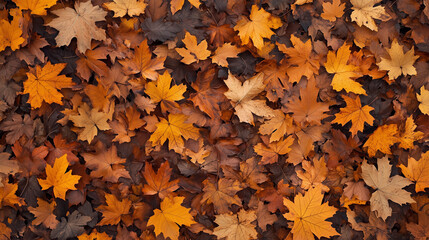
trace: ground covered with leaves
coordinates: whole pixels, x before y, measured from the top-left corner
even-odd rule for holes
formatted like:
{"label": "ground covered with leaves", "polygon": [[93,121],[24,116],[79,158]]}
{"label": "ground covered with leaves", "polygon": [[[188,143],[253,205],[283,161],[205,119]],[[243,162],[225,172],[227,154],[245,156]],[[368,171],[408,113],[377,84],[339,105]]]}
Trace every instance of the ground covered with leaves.
{"label": "ground covered with leaves", "polygon": [[429,239],[429,62],[429,0],[423,0],[150,0],[95,0],[91,1],[23,0],[0,0],[0,239],[219,239],[234,240],[263,239],[312,240],[317,238],[344,239]]}

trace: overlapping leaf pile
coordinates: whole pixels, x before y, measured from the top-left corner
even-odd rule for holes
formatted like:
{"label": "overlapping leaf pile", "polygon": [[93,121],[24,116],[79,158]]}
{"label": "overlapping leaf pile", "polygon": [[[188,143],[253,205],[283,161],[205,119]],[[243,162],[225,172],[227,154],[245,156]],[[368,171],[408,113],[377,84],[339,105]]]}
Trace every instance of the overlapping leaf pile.
{"label": "overlapping leaf pile", "polygon": [[33,0],[9,0],[0,2],[0,221],[1,239],[228,239],[293,239],[297,240],[321,238],[350,239],[429,239],[429,80],[429,0],[268,0],[256,1],[234,0],[107,0],[79,1]]}

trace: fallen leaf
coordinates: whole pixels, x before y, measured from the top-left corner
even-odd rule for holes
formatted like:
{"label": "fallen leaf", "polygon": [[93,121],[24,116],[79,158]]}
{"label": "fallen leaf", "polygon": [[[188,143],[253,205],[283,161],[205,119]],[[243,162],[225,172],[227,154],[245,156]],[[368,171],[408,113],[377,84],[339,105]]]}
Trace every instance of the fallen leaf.
{"label": "fallen leaf", "polygon": [[101,211],[103,218],[98,224],[99,225],[115,225],[119,223],[123,218],[127,218],[131,207],[131,201],[128,199],[124,199],[121,201],[116,198],[113,194],[107,194],[106,192],[105,196],[106,200],[106,205],[102,205],[97,208],[97,211]]}
{"label": "fallen leaf", "polygon": [[39,198],[37,199],[38,205],[38,207],[34,208],[33,207],[29,207],[29,211],[37,217],[33,220],[32,224],[37,225],[43,224],[44,226],[48,228],[53,229],[56,227],[59,222],[56,218],[56,215],[53,214],[56,204],[54,199],[51,203],[49,203]]}
{"label": "fallen leaf", "polygon": [[236,214],[226,214],[216,215],[215,222],[219,225],[214,229],[213,234],[217,236],[219,239],[226,238],[226,240],[231,240],[240,239],[245,240],[256,239],[258,235],[256,229],[256,225],[252,224],[257,218],[255,212],[251,210],[246,212],[243,208]]}
{"label": "fallen leaf", "polygon": [[201,41],[198,45],[197,40],[197,38],[189,33],[190,32],[186,32],[185,37],[182,41],[185,45],[186,48],[175,48],[175,50],[184,58],[180,61],[186,64],[193,64],[191,63],[197,62],[197,63],[201,60],[206,60],[211,54],[211,53],[207,48],[208,45],[206,40]]}
{"label": "fallen leaf", "polygon": [[429,152],[425,152],[427,153],[423,153],[419,161],[418,161],[411,157],[408,160],[408,166],[402,165],[404,164],[399,165],[405,177],[416,183],[415,190],[417,192],[425,191],[425,188],[429,188]]}
{"label": "fallen leaf", "polygon": [[178,184],[179,180],[177,179],[170,181],[172,170],[170,167],[167,161],[163,163],[158,169],[156,175],[150,163],[145,163],[145,168],[143,174],[147,184],[143,186],[142,190],[144,195],[153,195],[157,194],[162,200],[166,197],[171,193],[175,191],[179,188]]}
{"label": "fallen leaf", "polygon": [[145,2],[137,0],[115,0],[112,2],[104,3],[104,6],[108,8],[110,10],[115,12],[114,17],[123,17],[126,15],[130,16],[130,17],[134,16],[138,16],[144,13],[145,9],[147,5]]}
{"label": "fallen leaf", "polygon": [[398,129],[397,125],[393,124],[387,124],[389,125],[384,125],[380,126],[371,134],[366,142],[363,147],[368,147],[367,151],[370,157],[374,157],[377,152],[378,151],[379,151],[386,154],[391,154],[391,152],[390,147],[397,142],[398,142],[398,138],[396,136],[397,132],[398,134]]}
{"label": "fallen leaf", "polygon": [[373,31],[378,31],[378,28],[374,20],[374,19],[383,20],[387,20],[389,17],[385,11],[384,6],[378,6],[374,7],[375,3],[376,4],[382,1],[380,0],[351,0],[352,6],[353,4],[351,16],[352,21],[354,21],[360,26],[364,25]]}

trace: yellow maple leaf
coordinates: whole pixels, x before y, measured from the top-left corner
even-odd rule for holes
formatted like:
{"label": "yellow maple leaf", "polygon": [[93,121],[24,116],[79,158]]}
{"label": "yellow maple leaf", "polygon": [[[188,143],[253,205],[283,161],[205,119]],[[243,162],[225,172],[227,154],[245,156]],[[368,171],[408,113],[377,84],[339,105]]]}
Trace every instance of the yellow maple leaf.
{"label": "yellow maple leaf", "polygon": [[417,93],[416,95],[419,102],[420,102],[419,107],[420,111],[424,114],[425,114],[429,115],[429,91],[424,88],[426,87],[422,86],[420,89],[420,94]]}
{"label": "yellow maple leaf", "polygon": [[209,57],[211,53],[207,48],[208,44],[206,40],[201,41],[198,45],[197,40],[197,38],[189,33],[190,32],[186,32],[185,37],[182,41],[184,43],[186,48],[178,48],[174,49],[184,58],[180,61],[186,64],[190,64],[196,62],[198,63],[200,60],[204,60],[208,58]]}
{"label": "yellow maple leaf", "polygon": [[112,129],[107,122],[109,120],[109,116],[104,112],[100,112],[94,108],[90,109],[86,102],[82,107],[78,108],[79,115],[73,115],[68,118],[73,121],[76,126],[84,128],[79,134],[78,139],[83,141],[87,141],[90,143],[97,134],[98,130],[107,130]]}
{"label": "yellow maple leaf", "polygon": [[151,100],[155,103],[161,102],[161,108],[164,110],[175,107],[178,108],[179,106],[174,102],[184,99],[183,95],[186,91],[186,87],[184,84],[176,85],[171,86],[172,79],[170,73],[166,70],[163,75],[159,75],[159,76],[156,82],[149,82],[146,86],[145,93],[149,96]]}
{"label": "yellow maple leaf", "polygon": [[416,183],[415,190],[417,192],[424,192],[425,188],[429,188],[429,151],[427,152],[422,154],[420,160],[418,161],[411,157],[408,160],[408,166],[402,165],[404,164],[399,165],[405,177]]}
{"label": "yellow maple leaf", "polygon": [[[170,3],[170,9],[172,14],[174,15],[177,11],[181,10],[184,4],[185,0],[171,0]],[[199,0],[188,0],[189,3],[193,6],[197,8],[199,8],[200,4],[201,4]]]}
{"label": "yellow maple leaf", "polygon": [[420,56],[414,56],[414,46],[408,51],[404,54],[402,46],[398,43],[397,39],[394,39],[391,45],[391,49],[386,49],[391,59],[388,59],[381,57],[381,61],[377,64],[380,70],[384,70],[388,71],[389,79],[395,79],[401,75],[401,74],[406,75],[416,75],[417,71],[413,65],[415,61]]}
{"label": "yellow maple leaf", "polygon": [[383,6],[378,6],[374,7],[375,4],[381,2],[381,0],[351,0],[350,2],[353,4],[351,16],[352,21],[354,21],[360,26],[364,25],[373,31],[378,31],[378,28],[374,20],[375,19],[382,20],[386,20],[390,17],[386,13]]}
{"label": "yellow maple leaf", "polygon": [[352,122],[352,127],[351,125],[350,131],[354,137],[358,131],[362,132],[364,128],[364,123],[368,123],[369,125],[373,124],[374,119],[369,112],[375,109],[372,107],[367,105],[362,107],[360,98],[358,96],[354,99],[345,95],[343,97],[346,103],[346,107],[341,109],[339,113],[335,114],[335,119],[331,122],[340,124],[344,126],[350,121]]}
{"label": "yellow maple leaf", "polygon": [[62,88],[71,88],[74,84],[72,79],[64,75],[59,75],[61,71],[66,67],[66,63],[61,63],[52,65],[49,61],[42,69],[39,65],[37,65],[35,71],[27,73],[27,79],[24,83],[24,89],[23,94],[29,94],[29,98],[28,101],[33,109],[41,107],[43,101],[47,103],[56,103],[62,105],[62,99],[63,95],[58,91]]}
{"label": "yellow maple leaf", "polygon": [[413,142],[422,139],[424,135],[424,133],[415,130],[417,127],[414,122],[413,116],[409,116],[406,121],[402,132],[401,130],[398,137],[399,147],[405,149],[409,149],[414,147]]}
{"label": "yellow maple leaf", "polygon": [[59,222],[56,218],[56,215],[53,214],[56,204],[55,200],[50,203],[40,198],[37,198],[38,207],[34,208],[35,207],[30,207],[28,208],[31,213],[36,217],[33,221],[32,224],[37,226],[43,223],[44,226],[48,228],[53,229],[56,227]]}
{"label": "yellow maple leaf", "polygon": [[254,96],[255,97],[265,89],[265,86],[263,82],[264,74],[260,73],[257,75],[247,80],[243,83],[230,73],[229,74],[228,79],[224,81],[229,89],[228,91],[224,93],[227,98],[231,100],[236,111],[236,114],[239,118],[241,122],[249,123],[253,125],[254,123],[253,118],[253,114],[263,117],[269,118],[274,117],[274,112],[271,108],[266,105],[265,100],[253,100]]}
{"label": "yellow maple leaf", "polygon": [[362,172],[362,177],[367,185],[377,190],[372,195],[370,199],[371,207],[371,211],[376,211],[376,216],[381,218],[385,221],[392,213],[392,209],[390,208],[388,200],[390,200],[399,204],[413,203],[415,202],[411,197],[411,193],[403,189],[402,188],[411,184],[411,181],[401,176],[397,175],[390,177],[392,165],[389,164],[389,161],[387,156],[377,159],[377,165],[378,169],[373,165],[369,165],[366,160],[361,164]]}
{"label": "yellow maple leaf", "polygon": [[99,225],[110,225],[108,224],[114,225],[118,224],[121,220],[122,219],[126,218],[129,213],[129,211],[131,207],[132,202],[128,199],[125,198],[121,201],[116,198],[113,194],[107,194],[106,192],[105,197],[106,201],[106,205],[102,205],[97,208],[97,211],[101,211],[103,218],[98,224]]}
{"label": "yellow maple leaf", "polygon": [[293,126],[293,118],[289,115],[285,115],[283,111],[279,110],[274,110],[274,117],[266,121],[261,125],[259,129],[259,133],[265,135],[271,135],[270,138],[270,142],[277,141],[279,141]]}
{"label": "yellow maple leaf", "polygon": [[112,2],[104,3],[105,8],[106,7],[110,10],[114,11],[114,17],[122,17],[126,15],[126,14],[131,17],[134,16],[138,16],[141,14],[143,14],[147,5],[145,2],[136,0],[115,0]]}
{"label": "yellow maple leaf", "polygon": [[225,43],[225,44],[215,50],[215,52],[212,58],[212,62],[217,64],[220,66],[224,67],[228,67],[227,57],[228,58],[237,58],[239,53],[241,52],[241,50],[235,46],[230,43]]}
{"label": "yellow maple leaf", "polygon": [[220,239],[226,238],[226,240],[245,240],[256,239],[258,234],[256,230],[256,225],[252,223],[258,218],[253,210],[246,211],[242,209],[236,214],[226,214],[216,215],[215,222],[219,225],[214,229],[213,234],[217,236],[219,240]]}
{"label": "yellow maple leaf", "polygon": [[173,149],[177,151],[181,150],[184,146],[184,142],[182,138],[189,139],[189,138],[197,140],[199,136],[199,130],[194,127],[192,123],[185,123],[187,119],[187,116],[180,114],[169,114],[168,119],[161,118],[161,121],[156,124],[156,129],[154,133],[153,133],[148,141],[152,142],[152,146],[161,145],[168,139],[169,141],[169,149]]}
{"label": "yellow maple leaf", "polygon": [[322,157],[318,160],[314,159],[312,164],[311,165],[311,161],[303,161],[302,164],[302,168],[306,171],[298,170],[296,172],[298,177],[302,180],[301,187],[301,188],[306,189],[314,188],[315,187],[320,186],[322,191],[327,192],[330,190],[329,187],[325,186],[322,182],[326,179],[328,172],[328,168],[326,167],[326,163],[324,157]]}
{"label": "yellow maple leaf", "polygon": [[327,57],[327,61],[325,64],[326,71],[329,73],[335,74],[331,84],[334,90],[339,91],[343,89],[347,92],[352,92],[358,94],[362,94],[366,95],[366,92],[363,88],[361,84],[351,79],[361,77],[360,69],[359,67],[347,63],[349,59],[351,51],[350,50],[350,46],[344,45],[339,48],[336,54],[333,51],[329,51]]}
{"label": "yellow maple leaf", "polygon": [[233,30],[240,32],[239,33],[240,38],[243,44],[248,44],[250,39],[252,40],[253,44],[256,48],[260,50],[264,47],[264,43],[263,38],[270,38],[275,33],[270,29],[276,29],[282,26],[282,23],[280,18],[272,15],[264,10],[263,8],[259,9],[258,5],[253,5],[251,11],[250,16],[250,20],[244,17],[239,20]]}
{"label": "yellow maple leaf", "polygon": [[152,225],[156,227],[154,231],[158,237],[162,232],[165,238],[170,238],[173,240],[177,240],[179,236],[179,226],[182,225],[189,226],[192,224],[196,223],[193,219],[192,215],[189,212],[190,209],[186,208],[181,205],[183,203],[184,197],[167,197],[162,201],[160,205],[160,209],[155,209],[153,214],[149,219],[147,223],[148,226]]}
{"label": "yellow maple leaf", "polygon": [[56,4],[57,0],[13,0],[20,10],[31,10],[31,13],[35,15],[46,15],[47,13],[46,9],[50,8]]}
{"label": "yellow maple leaf", "polygon": [[294,240],[314,240],[313,234],[319,238],[324,237],[328,238],[332,236],[338,235],[338,233],[331,225],[331,223],[326,221],[326,219],[331,217],[336,213],[337,209],[325,203],[322,204],[323,197],[321,185],[318,185],[317,187],[309,189],[307,193],[304,196],[300,193],[295,197],[293,202],[285,198],[283,202],[285,206],[289,209],[288,213],[282,214],[286,219],[294,222],[291,232],[292,232]]}
{"label": "yellow maple leaf", "polygon": [[328,20],[332,22],[336,21],[336,18],[341,18],[344,13],[345,6],[345,2],[341,4],[341,0],[333,0],[332,3],[328,2],[324,2],[322,5],[323,9],[323,13],[321,15],[322,18],[326,20]]}
{"label": "yellow maple leaf", "polygon": [[106,233],[104,232],[100,233],[95,229],[89,234],[85,233],[79,236],[78,235],[78,240],[109,240],[113,239]]}
{"label": "yellow maple leaf", "polygon": [[22,33],[23,33],[20,27],[19,26],[19,20],[16,16],[15,18],[10,24],[8,21],[4,20],[0,20],[0,52],[4,50],[8,47],[9,47],[14,51],[18,49],[22,43],[24,43],[25,39],[21,37]]}
{"label": "yellow maple leaf", "polygon": [[97,27],[95,22],[100,21],[105,21],[106,12],[98,6],[94,6],[90,0],[85,2],[75,2],[75,9],[68,7],[52,11],[52,13],[60,17],[54,19],[49,23],[47,25],[58,30],[59,32],[55,39],[58,46],[68,45],[75,36],[77,40],[77,50],[83,54],[87,49],[91,49],[91,40],[93,39],[103,41],[107,38],[104,30]]}
{"label": "yellow maple leaf", "polygon": [[396,124],[391,124],[387,125],[384,125],[380,126],[371,134],[366,142],[363,147],[368,147],[367,151],[370,157],[374,157],[378,150],[383,153],[387,154],[391,154],[391,152],[390,147],[397,142],[398,142],[398,137],[397,139],[396,135],[398,132],[398,128]]}
{"label": "yellow maple leaf", "polygon": [[21,198],[16,195],[16,191],[18,190],[18,184],[7,183],[6,181],[3,181],[3,185],[4,186],[0,187],[0,208],[2,208],[5,206],[12,206],[12,208],[15,204],[19,205],[22,205],[22,201]]}
{"label": "yellow maple leaf", "polygon": [[61,158],[56,158],[53,166],[47,165],[46,170],[47,179],[38,179],[39,183],[43,191],[53,186],[53,192],[55,197],[65,200],[67,190],[76,190],[75,185],[78,183],[81,176],[77,175],[72,175],[71,171],[66,172],[69,165],[67,158],[67,154],[64,154]]}
{"label": "yellow maple leaf", "polygon": [[288,48],[283,44],[277,43],[278,49],[290,57],[286,60],[291,66],[287,68],[287,73],[290,82],[299,82],[303,75],[309,78],[313,77],[314,73],[318,72],[320,66],[319,61],[312,53],[312,46],[310,38],[304,43],[298,38],[293,35],[292,34],[290,39],[294,47]]}

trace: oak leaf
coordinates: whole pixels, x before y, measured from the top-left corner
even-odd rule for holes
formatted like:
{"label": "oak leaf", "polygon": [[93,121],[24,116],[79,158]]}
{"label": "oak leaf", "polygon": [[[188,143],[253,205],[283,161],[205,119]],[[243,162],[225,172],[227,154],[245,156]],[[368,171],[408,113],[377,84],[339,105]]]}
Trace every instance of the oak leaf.
{"label": "oak leaf", "polygon": [[253,114],[263,117],[269,118],[274,117],[274,113],[272,109],[266,105],[265,100],[252,100],[265,89],[263,82],[263,74],[261,73],[249,79],[242,83],[234,76],[230,73],[227,80],[224,81],[229,90],[223,94],[231,100],[236,111],[236,114],[239,118],[241,122],[245,122],[254,125]]}
{"label": "oak leaf", "polygon": [[170,167],[167,161],[163,163],[158,169],[156,175],[150,163],[146,163],[143,175],[145,179],[147,184],[144,185],[142,189],[143,194],[148,195],[153,195],[158,194],[161,199],[163,199],[171,193],[175,191],[179,188],[179,180],[177,179],[170,181],[172,170]]}
{"label": "oak leaf", "polygon": [[331,85],[335,91],[340,91],[344,89],[347,92],[352,92],[356,94],[362,94],[366,95],[366,92],[363,88],[361,84],[353,80],[352,78],[357,78],[363,76],[360,72],[360,67],[349,64],[348,63],[351,51],[350,50],[350,46],[344,45],[339,48],[336,54],[332,51],[329,51],[327,57],[327,61],[325,64],[326,71],[329,73],[335,74],[332,80]]}
{"label": "oak leaf", "polygon": [[162,232],[165,238],[170,238],[173,240],[178,240],[179,236],[179,226],[181,225],[190,226],[195,223],[192,216],[189,212],[190,209],[186,208],[181,205],[183,203],[184,197],[167,197],[160,203],[160,209],[155,209],[153,214],[149,219],[147,223],[148,226],[153,225],[155,226],[155,233],[158,237]]}
{"label": "oak leaf", "polygon": [[313,234],[319,238],[324,237],[329,237],[338,235],[338,233],[326,219],[331,217],[336,213],[337,209],[325,203],[322,204],[323,196],[321,187],[319,184],[317,187],[309,189],[305,195],[300,194],[296,195],[293,202],[288,199],[284,198],[284,205],[289,209],[288,213],[282,214],[286,219],[294,222],[291,232],[292,232],[294,240],[314,240]]}
{"label": "oak leaf", "polygon": [[429,115],[429,90],[426,90],[426,89],[423,85],[420,89],[420,94],[417,93],[416,95],[419,102],[420,102],[419,107],[420,111],[424,114]]}
{"label": "oak leaf", "polygon": [[405,177],[416,183],[415,190],[417,192],[425,191],[425,188],[429,188],[429,151],[427,152],[422,154],[422,155],[419,161],[418,161],[411,157],[408,160],[408,166],[402,165],[404,164],[399,165]]}
{"label": "oak leaf", "polygon": [[213,203],[215,210],[218,214],[222,214],[230,212],[229,207],[233,204],[238,206],[242,206],[240,198],[235,194],[242,189],[239,182],[231,179],[222,178],[217,182],[213,181],[209,179],[204,180],[203,184],[205,185],[203,189],[204,193],[200,202],[203,203],[207,202],[208,204]]}
{"label": "oak leaf", "polygon": [[356,22],[360,26],[364,25],[373,31],[378,31],[378,28],[374,20],[374,19],[383,20],[387,20],[389,17],[385,11],[384,6],[378,6],[374,7],[375,3],[376,4],[382,1],[380,0],[351,0],[352,5],[353,5],[352,9],[353,11],[350,16],[352,20]]}
{"label": "oak leaf", "polygon": [[369,165],[366,160],[362,164],[362,177],[366,184],[377,190],[372,195],[370,199],[371,207],[371,211],[377,211],[376,216],[381,218],[385,221],[392,214],[392,210],[389,204],[388,200],[390,200],[401,205],[408,203],[414,203],[415,201],[411,198],[411,194],[402,188],[411,184],[411,181],[401,176],[397,175],[390,177],[392,164],[391,166],[387,157],[386,156],[377,160],[378,171],[374,165]]}
{"label": "oak leaf", "polygon": [[52,11],[52,13],[58,16],[49,23],[47,25],[56,29],[60,32],[55,39],[59,47],[60,46],[68,45],[75,36],[77,40],[77,50],[82,53],[91,48],[91,39],[102,41],[106,40],[106,35],[103,29],[98,28],[94,22],[105,21],[106,12],[98,6],[93,6],[90,0],[85,2],[75,2],[75,9],[68,7]]}
{"label": "oak leaf", "polygon": [[238,34],[243,44],[248,44],[250,39],[252,40],[253,44],[257,49],[262,50],[264,43],[263,38],[270,38],[275,33],[270,29],[276,29],[282,26],[282,23],[280,18],[272,15],[264,10],[263,8],[259,9],[258,5],[253,5],[249,16],[250,20],[244,17],[241,18],[234,27],[234,30],[239,32]]}
{"label": "oak leaf", "polygon": [[56,159],[53,166],[47,165],[46,170],[47,179],[38,179],[43,191],[53,186],[53,192],[55,197],[65,200],[67,190],[76,190],[75,186],[80,180],[81,176],[77,175],[72,175],[71,171],[66,172],[69,165],[67,160],[67,156],[66,154],[61,157]]}
{"label": "oak leaf", "polygon": [[99,130],[107,130],[112,129],[107,122],[109,120],[109,116],[103,112],[99,112],[96,108],[90,109],[89,107],[85,102],[83,106],[78,108],[79,115],[73,115],[69,117],[72,122],[78,127],[84,128],[79,134],[78,139],[84,141],[92,142],[92,141],[97,134]]}
{"label": "oak leaf", "polygon": [[182,62],[189,65],[195,62],[199,62],[200,60],[204,60],[208,58],[211,54],[211,53],[207,48],[208,44],[206,40],[201,41],[198,45],[196,36],[191,35],[189,32],[186,32],[185,37],[182,41],[185,45],[186,48],[175,48],[175,50],[184,58],[180,61]]}
{"label": "oak leaf", "polygon": [[160,145],[164,144],[168,138],[169,141],[168,145],[170,149],[181,150],[184,146],[184,142],[182,138],[189,139],[189,138],[197,140],[199,136],[199,132],[198,128],[194,127],[192,123],[186,123],[188,117],[182,114],[169,114],[168,119],[161,118],[161,121],[156,124],[156,128],[155,132],[151,136],[149,141],[152,142],[152,146]]}
{"label": "oak leaf", "polygon": [[131,17],[134,16],[138,16],[141,14],[143,14],[147,5],[145,2],[137,0],[115,0],[112,2],[104,3],[104,6],[111,10],[115,12],[114,17],[122,17],[126,15],[126,14]]}
{"label": "oak leaf", "polygon": [[391,154],[391,152],[390,147],[397,142],[398,142],[398,139],[396,135],[398,132],[398,128],[396,124],[387,124],[389,125],[384,125],[380,126],[371,134],[366,142],[363,147],[368,147],[367,151],[369,156],[372,157],[376,154],[378,150],[383,153],[387,154]]}
{"label": "oak leaf", "polygon": [[59,75],[62,70],[66,67],[66,63],[52,64],[48,62],[42,69],[38,64],[34,70],[27,73],[27,79],[24,83],[24,89],[23,94],[29,94],[29,98],[28,101],[33,109],[41,107],[43,101],[49,104],[54,103],[62,104],[62,99],[63,95],[58,91],[62,88],[71,88],[74,84],[71,78],[64,75]]}
{"label": "oak leaf", "polygon": [[115,183],[118,182],[120,177],[131,178],[123,163],[127,160],[119,157],[118,157],[117,153],[117,149],[115,145],[112,145],[108,150],[104,149],[104,147],[100,147],[100,150],[96,154],[84,153],[82,155],[86,162],[86,167],[92,170],[90,175],[94,178],[101,178],[105,181],[111,182]]}
{"label": "oak leaf", "polygon": [[362,132],[364,128],[365,123],[372,125],[374,121],[374,119],[370,113],[374,108],[370,106],[366,105],[362,107],[360,98],[358,96],[354,99],[345,95],[342,95],[346,103],[346,107],[341,109],[339,113],[335,114],[335,119],[331,122],[340,124],[344,126],[351,121],[352,123],[350,130],[352,137],[356,135],[358,131]]}
{"label": "oak leaf", "polygon": [[323,13],[321,15],[322,18],[328,20],[332,22],[336,21],[336,18],[340,18],[343,16],[345,7],[345,3],[341,3],[341,0],[332,0],[332,3],[328,2],[324,2],[322,5],[323,9]]}
{"label": "oak leaf", "polygon": [[14,0],[15,4],[17,5],[19,9],[24,10],[31,10],[31,13],[37,15],[46,15],[47,13],[46,9],[50,8],[56,4],[57,0]]}
{"label": "oak leaf", "polygon": [[163,110],[176,108],[180,107],[175,102],[183,99],[184,97],[183,95],[186,91],[186,87],[184,84],[176,85],[171,86],[172,79],[170,74],[166,70],[163,75],[159,75],[159,76],[156,82],[149,82],[146,86],[145,92],[150,98],[154,103],[161,103],[161,107]]}
{"label": "oak leaf", "polygon": [[126,199],[126,198],[121,201],[118,199],[112,194],[107,194],[106,192],[105,197],[106,201],[106,205],[102,205],[97,208],[97,211],[101,211],[103,218],[98,224],[99,225],[110,225],[108,224],[114,225],[118,224],[120,221],[127,217],[128,214],[131,207],[132,202],[128,199]]}
{"label": "oak leaf", "polygon": [[8,47],[9,47],[14,51],[20,48],[20,45],[25,42],[25,39],[21,36],[23,33],[19,25],[20,24],[19,19],[14,19],[9,23],[8,21],[4,20],[0,20],[0,52],[4,50]]}
{"label": "oak leaf", "polygon": [[38,207],[34,208],[35,207],[30,207],[28,208],[31,213],[35,215],[36,218],[33,220],[32,224],[37,225],[43,224],[44,226],[48,228],[53,229],[56,227],[59,222],[56,218],[56,217],[53,213],[54,210],[56,205],[55,200],[50,203],[39,198],[37,200],[38,203]]}
{"label": "oak leaf", "polygon": [[404,76],[409,75],[416,75],[417,73],[416,69],[413,65],[416,59],[420,57],[414,55],[414,46],[408,51],[405,54],[402,47],[398,42],[397,39],[394,39],[391,45],[391,48],[387,49],[386,50],[391,58],[389,59],[381,57],[381,61],[377,63],[380,70],[384,70],[388,71],[389,79],[397,79],[402,73]]}
{"label": "oak leaf", "polygon": [[246,211],[242,209],[236,214],[226,214],[216,215],[215,222],[219,225],[214,229],[213,234],[217,236],[219,240],[220,239],[224,238],[227,240],[233,240],[240,239],[245,240],[256,239],[258,234],[256,230],[256,225],[252,223],[257,219],[257,217],[254,210]]}

